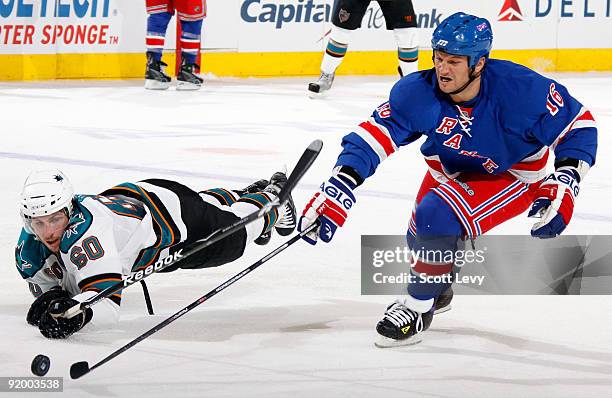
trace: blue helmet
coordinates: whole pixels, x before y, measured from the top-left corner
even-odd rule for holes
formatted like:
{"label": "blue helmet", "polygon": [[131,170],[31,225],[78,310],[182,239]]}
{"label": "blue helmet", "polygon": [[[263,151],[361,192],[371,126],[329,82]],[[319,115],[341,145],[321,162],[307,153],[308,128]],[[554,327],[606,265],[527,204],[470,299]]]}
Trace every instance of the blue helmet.
{"label": "blue helmet", "polygon": [[441,51],[450,54],[468,56],[468,66],[473,68],[481,57],[488,57],[492,46],[493,35],[490,23],[487,19],[478,17],[460,12],[458,12],[443,20],[433,33],[432,40],[432,49]]}

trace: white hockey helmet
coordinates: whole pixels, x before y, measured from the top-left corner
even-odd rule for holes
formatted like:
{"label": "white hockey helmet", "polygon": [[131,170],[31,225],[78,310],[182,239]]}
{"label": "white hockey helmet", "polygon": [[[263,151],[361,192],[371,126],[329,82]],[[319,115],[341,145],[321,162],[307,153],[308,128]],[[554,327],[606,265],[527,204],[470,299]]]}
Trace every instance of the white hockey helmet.
{"label": "white hockey helmet", "polygon": [[72,185],[66,176],[60,171],[56,169],[34,171],[27,177],[22,190],[20,200],[20,211],[26,230],[30,233],[34,233],[31,227],[31,218],[48,215],[64,209],[68,218],[72,211],[73,206],[72,202],[74,194],[74,190]]}

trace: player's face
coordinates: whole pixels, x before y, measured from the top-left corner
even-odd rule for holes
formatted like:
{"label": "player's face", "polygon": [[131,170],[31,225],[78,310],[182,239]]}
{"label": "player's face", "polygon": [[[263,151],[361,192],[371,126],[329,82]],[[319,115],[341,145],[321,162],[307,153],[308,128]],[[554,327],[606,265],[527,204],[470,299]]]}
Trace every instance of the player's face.
{"label": "player's face", "polygon": [[451,93],[463,87],[469,80],[470,69],[468,65],[468,57],[443,53],[444,52],[434,51],[434,63],[439,89],[445,93]]}
{"label": "player's face", "polygon": [[33,218],[31,222],[31,227],[41,241],[46,245],[48,249],[54,252],[59,252],[60,242],[63,234],[68,224],[68,218],[63,210],[59,211],[49,215]]}

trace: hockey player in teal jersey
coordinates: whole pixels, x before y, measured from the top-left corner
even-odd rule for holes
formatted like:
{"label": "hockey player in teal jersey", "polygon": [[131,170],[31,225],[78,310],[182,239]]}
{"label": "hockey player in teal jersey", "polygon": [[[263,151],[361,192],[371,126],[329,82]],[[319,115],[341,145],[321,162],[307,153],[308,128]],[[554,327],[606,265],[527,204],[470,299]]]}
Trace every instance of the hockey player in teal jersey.
{"label": "hockey player in teal jersey", "polygon": [[[21,195],[20,211],[24,224],[15,252],[17,270],[28,283],[35,298],[26,316],[27,323],[38,327],[43,336],[50,338],[66,338],[84,327],[109,326],[118,321],[121,301],[121,291],[115,294],[82,313],[71,318],[58,316],[74,305],[89,299],[105,288],[173,253],[186,245],[199,241],[218,229],[229,225],[264,206],[275,198],[286,181],[286,175],[282,172],[275,173],[269,181],[261,180],[241,190],[218,188],[197,192],[175,181],[156,179],[120,184],[97,195],[76,195],[67,177],[58,170],[34,171],[26,180]],[[291,199],[285,205],[189,258],[180,268],[202,268],[218,266],[240,258],[249,242],[268,243],[273,228],[282,236],[292,233],[295,228],[295,208]]]}

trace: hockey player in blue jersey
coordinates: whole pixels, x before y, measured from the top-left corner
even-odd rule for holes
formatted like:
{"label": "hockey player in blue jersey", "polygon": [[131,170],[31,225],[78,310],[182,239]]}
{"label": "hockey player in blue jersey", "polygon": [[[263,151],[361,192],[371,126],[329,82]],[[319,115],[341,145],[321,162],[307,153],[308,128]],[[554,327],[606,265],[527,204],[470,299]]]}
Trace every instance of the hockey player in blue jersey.
{"label": "hockey player in blue jersey", "polygon": [[[26,316],[27,323],[38,327],[43,336],[50,338],[66,338],[85,326],[102,327],[110,326],[118,320],[122,294],[119,292],[102,300],[93,307],[71,318],[61,316],[67,309],[94,296],[103,289],[120,281],[126,276],[144,270],[159,259],[207,236],[217,229],[225,227],[258,210],[276,197],[287,179],[283,172],[275,173],[270,180],[261,180],[241,190],[218,188],[197,192],[175,181],[156,179],[120,184],[97,195],[75,195],[72,186],[64,174],[57,170],[45,170],[32,173],[26,180],[21,195],[21,214],[24,224],[15,252],[17,270],[28,283],[35,298]],[[268,243],[273,227],[280,235],[289,235],[295,228],[296,218],[293,202],[290,198],[285,205],[214,244],[186,259],[181,268],[194,268],[215,267],[235,260],[242,256],[247,243],[254,241],[259,244]],[[177,263],[169,268],[178,268]],[[161,272],[173,271],[167,268]]]}
{"label": "hockey player in blue jersey", "polygon": [[[343,147],[332,174],[306,206],[298,225],[300,231],[318,219],[322,226],[305,239],[314,245],[318,238],[327,243],[344,223],[351,208],[356,202],[356,188],[374,173],[381,162],[400,148],[426,136],[421,151],[429,167],[419,190],[407,232],[408,246],[415,251],[434,253],[455,252],[462,239],[476,237],[529,209],[528,216],[538,218],[530,231],[533,237],[548,238],[561,234],[570,221],[580,184],[595,161],[597,145],[597,131],[592,114],[560,84],[525,67],[506,61],[488,58],[493,38],[490,23],[485,19],[457,12],[444,20],[434,31],[432,41],[434,68],[405,76],[393,87],[388,101],[376,108],[371,117],[343,138]],[[453,262],[432,261],[425,256],[418,258],[411,270],[417,282],[408,284],[408,295],[390,305],[376,328],[380,336],[377,346],[384,347],[417,343],[431,323],[436,310],[447,304],[451,283],[425,283],[418,275],[450,276]],[[554,152],[554,172],[547,174],[546,165],[550,151]]]}

